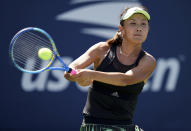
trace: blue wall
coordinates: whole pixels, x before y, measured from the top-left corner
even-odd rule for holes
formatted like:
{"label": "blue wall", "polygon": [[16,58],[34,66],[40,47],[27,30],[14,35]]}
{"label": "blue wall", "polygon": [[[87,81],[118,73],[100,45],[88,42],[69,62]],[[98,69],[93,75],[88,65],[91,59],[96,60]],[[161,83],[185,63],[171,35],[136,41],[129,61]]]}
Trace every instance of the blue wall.
{"label": "blue wall", "polygon": [[147,131],[152,131],[191,130],[190,123],[190,117],[191,105],[189,77],[191,61],[189,56],[191,55],[190,34],[191,27],[190,6],[191,2],[187,0],[150,1],[126,0],[71,0],[48,0],[44,1],[34,0],[2,0],[0,5],[1,17],[1,60],[0,68],[2,68],[1,72],[0,101],[0,128],[46,128],[56,130],[52,128],[60,128],[65,131],[67,130],[74,131],[79,130],[82,118],[81,113],[86,100],[87,90],[88,87],[80,87],[74,83],[65,80],[61,71],[57,71],[45,72],[38,75],[25,74],[17,70],[12,64],[9,58],[8,49],[11,39],[16,32],[23,28],[31,26],[39,27],[49,32],[54,39],[56,43],[58,50],[67,64],[78,57],[92,45],[100,41],[104,41],[112,37],[117,30],[117,26],[119,18],[119,14],[125,6],[132,5],[144,5],[149,8],[151,18],[149,35],[147,40],[144,44],[144,49],[153,55],[157,60],[157,67],[148,82],[139,98],[134,120],[142,128]]}

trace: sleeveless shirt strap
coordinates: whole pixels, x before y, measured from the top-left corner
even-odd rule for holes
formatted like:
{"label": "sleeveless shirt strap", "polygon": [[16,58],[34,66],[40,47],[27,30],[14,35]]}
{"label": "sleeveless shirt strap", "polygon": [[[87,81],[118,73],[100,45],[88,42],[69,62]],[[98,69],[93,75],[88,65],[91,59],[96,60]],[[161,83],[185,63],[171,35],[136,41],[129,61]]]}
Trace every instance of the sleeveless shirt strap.
{"label": "sleeveless shirt strap", "polygon": [[113,45],[110,47],[109,56],[108,57],[110,58],[110,62],[112,62],[114,60],[115,56],[116,47],[117,46]]}
{"label": "sleeveless shirt strap", "polygon": [[145,55],[145,51],[141,50],[137,59],[135,63],[135,66],[138,66],[139,62],[144,55]]}
{"label": "sleeveless shirt strap", "polygon": [[109,50],[106,56],[101,63],[97,68],[96,70],[105,68],[112,63],[115,57],[115,51],[114,53],[115,49],[115,46],[112,45]]}

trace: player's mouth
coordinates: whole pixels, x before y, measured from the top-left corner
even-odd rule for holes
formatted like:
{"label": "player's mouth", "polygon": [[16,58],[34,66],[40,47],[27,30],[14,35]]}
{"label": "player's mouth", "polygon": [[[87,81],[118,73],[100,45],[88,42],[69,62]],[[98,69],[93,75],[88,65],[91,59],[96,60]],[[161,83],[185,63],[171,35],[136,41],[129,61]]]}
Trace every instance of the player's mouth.
{"label": "player's mouth", "polygon": [[139,37],[143,35],[139,34],[134,34],[134,36],[138,36]]}

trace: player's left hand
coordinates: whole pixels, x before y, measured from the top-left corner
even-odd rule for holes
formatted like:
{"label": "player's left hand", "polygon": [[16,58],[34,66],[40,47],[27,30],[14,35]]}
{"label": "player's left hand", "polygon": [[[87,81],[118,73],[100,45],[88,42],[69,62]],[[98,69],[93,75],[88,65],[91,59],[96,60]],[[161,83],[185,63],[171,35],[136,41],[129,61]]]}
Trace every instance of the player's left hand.
{"label": "player's left hand", "polygon": [[92,70],[86,69],[78,69],[77,72],[78,73],[74,75],[75,79],[76,82],[81,86],[88,86],[93,82],[92,79],[92,72],[93,74]]}

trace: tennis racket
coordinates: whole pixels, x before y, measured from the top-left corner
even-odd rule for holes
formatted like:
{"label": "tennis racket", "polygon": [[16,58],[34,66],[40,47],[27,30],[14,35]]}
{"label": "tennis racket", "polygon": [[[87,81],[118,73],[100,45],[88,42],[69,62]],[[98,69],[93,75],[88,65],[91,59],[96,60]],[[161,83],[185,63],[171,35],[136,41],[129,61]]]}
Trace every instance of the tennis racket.
{"label": "tennis racket", "polygon": [[[39,28],[32,27],[28,27],[21,30],[12,38],[9,49],[10,56],[12,61],[16,68],[17,68],[21,71],[28,73],[38,73],[49,70],[62,70],[67,72],[73,75],[77,73],[76,72],[74,69],[72,69],[65,64],[61,58],[57,50],[54,42],[51,36],[45,31]],[[51,58],[47,60],[43,60],[39,58],[38,53],[41,48],[47,48],[52,51],[52,53]],[[53,64],[56,59],[57,59],[61,62],[62,66],[63,67],[52,67]]]}

